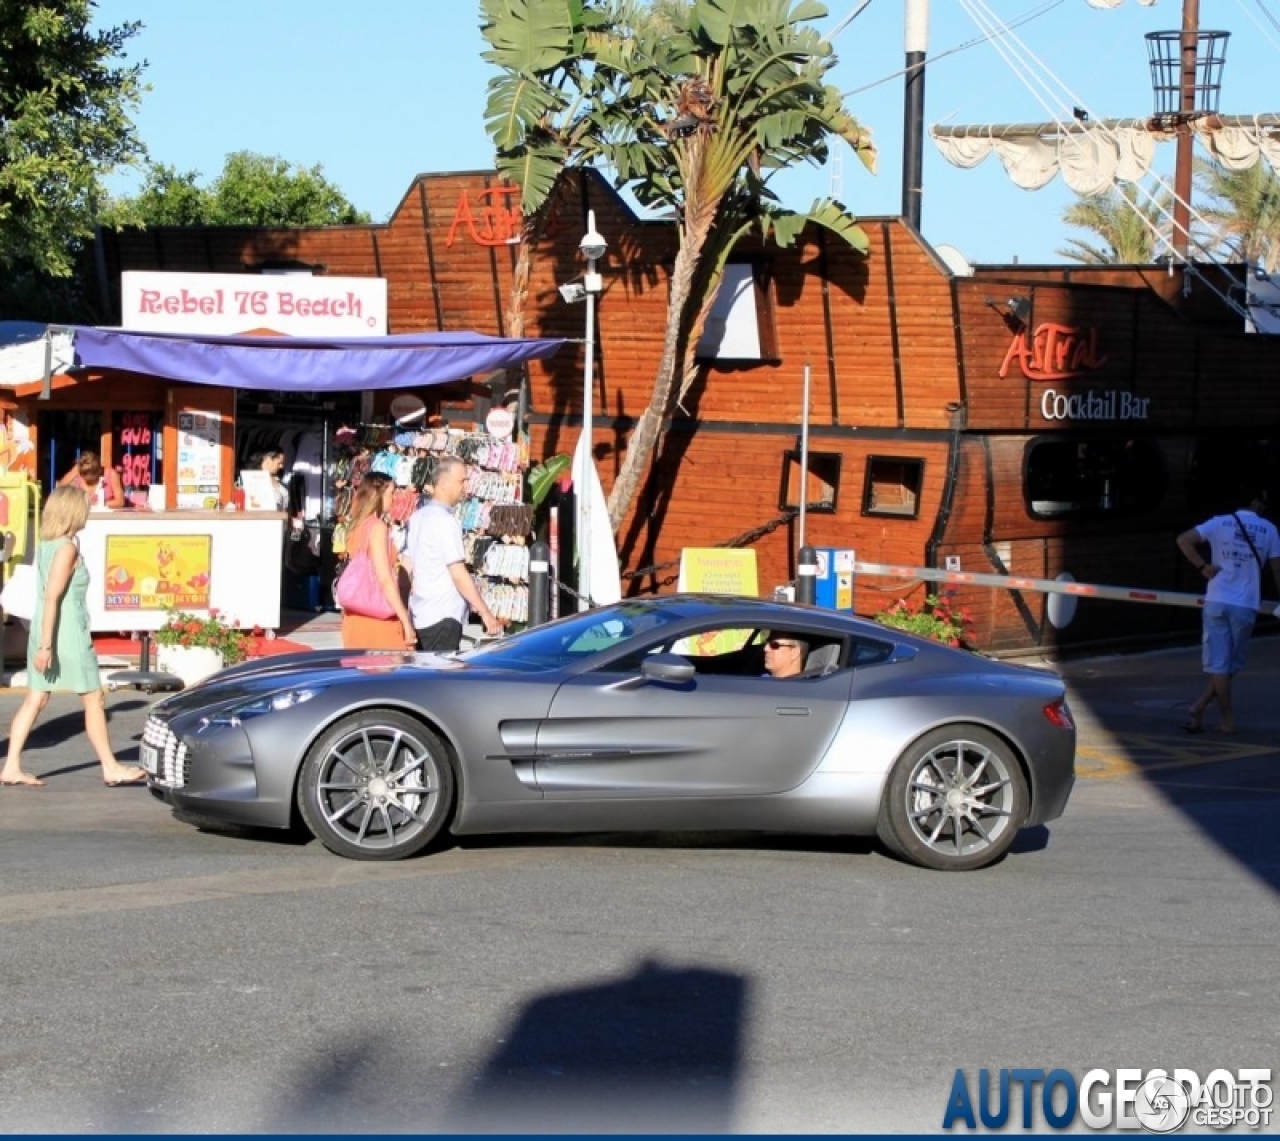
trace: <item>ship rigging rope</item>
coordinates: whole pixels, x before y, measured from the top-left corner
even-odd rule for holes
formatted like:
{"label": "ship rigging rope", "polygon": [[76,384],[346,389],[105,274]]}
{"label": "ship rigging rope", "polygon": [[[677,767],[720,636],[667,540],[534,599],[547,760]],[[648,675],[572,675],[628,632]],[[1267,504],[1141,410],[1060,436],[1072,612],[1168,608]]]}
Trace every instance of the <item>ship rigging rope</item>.
{"label": "ship rigging rope", "polygon": [[[1066,0],[1048,0],[1039,7],[1007,22],[1006,27],[1011,30],[1039,18],[1062,4]],[[980,35],[939,53],[928,55],[927,64],[932,66],[942,59],[983,44],[991,38],[987,35]],[[909,69],[902,68],[863,85],[841,93],[841,98],[847,98],[873,89],[893,80],[906,75]]]}
{"label": "ship rigging rope", "polygon": [[[989,31],[992,45],[1050,116],[1061,132],[1070,136],[1071,129],[1049,100],[1056,98],[1065,100],[1060,106],[1079,107],[1089,112],[1088,106],[1061,81],[1045,61],[1039,57],[994,14],[984,0],[960,0],[961,5],[979,27]],[[1191,276],[1197,277],[1204,286],[1246,322],[1251,319],[1248,308],[1200,272],[1194,261],[1189,259],[1183,264],[1189,286]],[[1139,193],[1146,196],[1154,209],[1168,221],[1173,219],[1172,211],[1157,195],[1161,189],[1173,196],[1173,188],[1160,175],[1155,175],[1155,191],[1136,181],[1132,183]],[[1124,198],[1125,204],[1137,213],[1142,224],[1148,228],[1157,242],[1176,254],[1171,241],[1136,202]],[[1213,252],[1189,232],[1187,241],[1208,263],[1219,264]],[[1191,219],[1212,231],[1212,224],[1188,202]],[[1099,121],[1096,129],[1119,145],[1118,135],[1103,121]],[[1000,41],[1004,35],[1024,57],[1018,60],[1008,44]],[[1058,86],[1056,97],[1045,77]],[[1077,134],[1081,131],[1072,119]],[[1037,85],[1045,91],[1036,91]]]}
{"label": "ship rigging rope", "polygon": [[[1280,31],[1280,22],[1268,8],[1264,0],[1253,0],[1275,30]],[[1238,0],[1242,8],[1267,39],[1271,41],[1271,36],[1249,9],[1244,0]],[[1272,41],[1274,47],[1276,42]]]}

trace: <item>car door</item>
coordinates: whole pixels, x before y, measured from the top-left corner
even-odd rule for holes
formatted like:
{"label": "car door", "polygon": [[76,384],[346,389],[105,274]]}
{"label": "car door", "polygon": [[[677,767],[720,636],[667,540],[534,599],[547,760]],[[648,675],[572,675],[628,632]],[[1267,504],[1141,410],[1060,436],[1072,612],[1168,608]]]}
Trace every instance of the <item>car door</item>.
{"label": "car door", "polygon": [[535,778],[547,799],[759,796],[792,789],[806,778],[823,755],[846,711],[853,674],[847,668],[823,677],[776,679],[766,676],[735,676],[699,673],[688,683],[671,683],[640,678],[639,662],[634,658],[625,664],[579,675],[561,685],[537,734]]}

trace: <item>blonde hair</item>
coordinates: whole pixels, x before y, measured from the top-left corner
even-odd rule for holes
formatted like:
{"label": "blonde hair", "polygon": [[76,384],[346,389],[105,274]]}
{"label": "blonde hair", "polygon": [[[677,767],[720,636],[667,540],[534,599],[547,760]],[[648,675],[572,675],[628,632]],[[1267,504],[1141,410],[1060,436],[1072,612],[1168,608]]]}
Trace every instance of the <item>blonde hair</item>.
{"label": "blonde hair", "polygon": [[70,485],[55,488],[46,501],[41,518],[40,536],[44,541],[73,535],[84,528],[88,520],[89,504],[84,492]]}
{"label": "blonde hair", "polygon": [[356,487],[353,493],[350,511],[347,520],[347,527],[350,532],[368,517],[381,513],[381,502],[386,489],[394,485],[391,477],[381,472],[367,472]]}

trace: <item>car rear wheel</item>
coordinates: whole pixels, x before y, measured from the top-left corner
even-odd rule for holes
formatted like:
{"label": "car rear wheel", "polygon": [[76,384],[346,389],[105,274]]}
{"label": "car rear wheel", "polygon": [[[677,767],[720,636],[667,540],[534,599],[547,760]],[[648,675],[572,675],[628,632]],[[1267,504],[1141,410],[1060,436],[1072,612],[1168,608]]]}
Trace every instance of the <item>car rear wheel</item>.
{"label": "car rear wheel", "polygon": [[881,807],[878,831],[883,843],[913,863],[938,870],[972,870],[996,861],[1011,845],[1028,812],[1028,789],[1020,765],[1009,746],[988,730],[967,724],[937,728],[916,741],[895,763]]}
{"label": "car rear wheel", "polygon": [[390,710],[369,710],[350,716],[332,726],[312,745],[302,766],[296,796],[300,813],[311,832],[330,851],[348,858],[362,860],[396,860],[416,854],[433,841],[445,825],[453,799],[454,779],[447,752],[439,737],[413,718]]}

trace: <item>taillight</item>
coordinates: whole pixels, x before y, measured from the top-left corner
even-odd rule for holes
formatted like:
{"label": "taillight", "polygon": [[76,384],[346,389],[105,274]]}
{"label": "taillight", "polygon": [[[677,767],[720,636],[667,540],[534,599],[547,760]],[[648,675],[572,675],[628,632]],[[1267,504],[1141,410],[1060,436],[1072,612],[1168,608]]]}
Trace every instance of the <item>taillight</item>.
{"label": "taillight", "polygon": [[1061,698],[1044,706],[1042,711],[1047,720],[1057,728],[1066,729],[1075,729],[1074,721],[1064,698]]}

